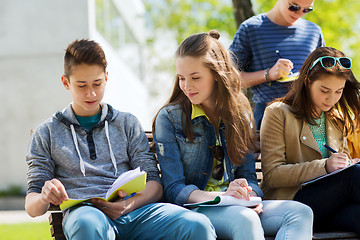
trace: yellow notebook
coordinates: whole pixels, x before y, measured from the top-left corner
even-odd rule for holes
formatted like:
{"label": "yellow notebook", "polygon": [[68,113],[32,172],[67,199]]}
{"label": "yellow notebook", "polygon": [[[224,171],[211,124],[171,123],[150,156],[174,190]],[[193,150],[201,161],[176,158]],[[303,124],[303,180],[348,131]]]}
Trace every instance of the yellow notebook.
{"label": "yellow notebook", "polygon": [[293,81],[297,79],[299,75],[299,72],[297,72],[292,74],[291,74],[284,78],[279,79],[276,81],[281,82],[288,82]]}
{"label": "yellow notebook", "polygon": [[[136,168],[136,169],[128,171],[122,174],[116,179],[112,185],[108,190],[104,198],[98,197],[97,198],[103,199],[110,202],[114,201],[118,198],[118,194],[117,194],[120,190],[124,191],[129,195],[140,192],[146,188],[146,171],[140,171],[140,168]],[[60,210],[64,210],[77,204],[87,201],[92,200],[91,199],[70,199],[60,204]]]}

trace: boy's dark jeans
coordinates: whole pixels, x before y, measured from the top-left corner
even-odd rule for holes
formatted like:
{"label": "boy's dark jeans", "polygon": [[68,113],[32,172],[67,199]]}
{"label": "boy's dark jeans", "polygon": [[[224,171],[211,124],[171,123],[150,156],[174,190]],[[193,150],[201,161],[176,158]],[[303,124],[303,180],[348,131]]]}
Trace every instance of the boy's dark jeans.
{"label": "boy's dark jeans", "polygon": [[360,234],[360,164],[356,165],[336,174],[325,178],[306,186],[298,191],[294,198],[294,200],[304,203],[311,207],[314,213],[314,231],[331,231],[338,230],[355,232]]}
{"label": "boy's dark jeans", "polygon": [[263,117],[265,109],[267,105],[267,103],[255,103],[254,110],[253,108],[253,113],[256,125],[256,129],[259,130],[260,130],[261,124]]}

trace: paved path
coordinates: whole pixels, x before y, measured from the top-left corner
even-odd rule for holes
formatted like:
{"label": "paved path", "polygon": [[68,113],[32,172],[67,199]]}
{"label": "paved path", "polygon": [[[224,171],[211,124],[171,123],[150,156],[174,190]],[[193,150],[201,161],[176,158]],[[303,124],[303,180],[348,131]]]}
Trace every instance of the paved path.
{"label": "paved path", "polygon": [[10,224],[25,223],[30,222],[28,223],[35,222],[47,222],[48,220],[49,212],[45,214],[42,216],[34,218],[30,217],[24,210],[17,210],[15,211],[0,211],[0,225],[3,224]]}

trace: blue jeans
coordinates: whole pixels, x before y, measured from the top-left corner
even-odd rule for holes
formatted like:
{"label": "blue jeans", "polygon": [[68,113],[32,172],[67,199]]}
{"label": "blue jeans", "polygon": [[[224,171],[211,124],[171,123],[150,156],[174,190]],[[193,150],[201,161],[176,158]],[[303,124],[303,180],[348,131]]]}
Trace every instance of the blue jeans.
{"label": "blue jeans", "polygon": [[312,231],[313,215],[311,209],[304,204],[294,201],[270,200],[265,200],[263,203],[263,212],[259,215],[250,208],[239,206],[213,207],[203,207],[195,209],[195,211],[205,214],[210,220],[215,228],[217,236],[222,239],[245,240],[253,240],[264,239],[264,235],[276,236],[276,240],[284,239],[299,240],[312,240]]}
{"label": "blue jeans", "polygon": [[111,220],[100,210],[90,205],[81,206],[71,211],[68,216],[64,219],[63,226],[64,233],[67,239],[76,240],[100,240],[115,239],[119,240],[124,239],[128,240],[137,239],[151,240],[158,239],[217,239],[214,228],[207,217],[203,215],[172,204],[162,203],[154,203],[142,207],[122,216],[115,220]]}
{"label": "blue jeans", "polygon": [[293,199],[304,203],[311,207],[314,213],[314,231],[321,231],[338,230],[355,232],[360,234],[360,165],[356,165],[334,175],[325,178],[306,186],[298,191]]}
{"label": "blue jeans", "polygon": [[267,105],[267,103],[255,103],[253,111],[253,113],[256,125],[256,129],[259,130],[260,130],[261,124],[265,109]]}

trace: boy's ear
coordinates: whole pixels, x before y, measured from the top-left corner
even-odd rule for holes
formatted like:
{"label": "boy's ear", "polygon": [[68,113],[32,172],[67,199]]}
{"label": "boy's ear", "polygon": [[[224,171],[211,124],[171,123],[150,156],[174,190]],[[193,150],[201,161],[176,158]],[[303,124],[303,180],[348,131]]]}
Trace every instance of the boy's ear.
{"label": "boy's ear", "polygon": [[62,83],[64,87],[68,90],[69,90],[69,79],[64,75],[62,75],[61,78]]}

